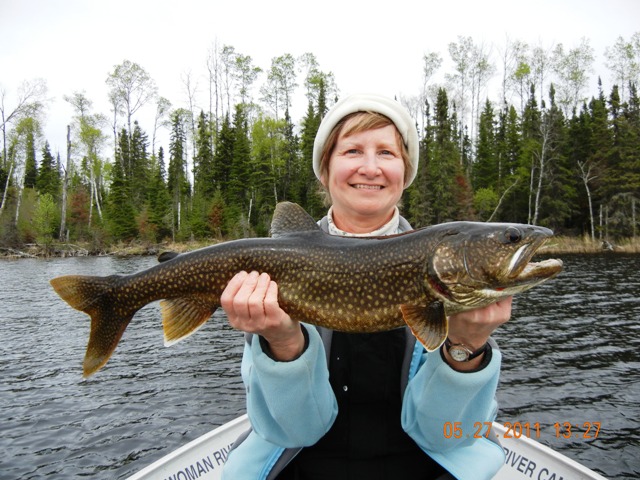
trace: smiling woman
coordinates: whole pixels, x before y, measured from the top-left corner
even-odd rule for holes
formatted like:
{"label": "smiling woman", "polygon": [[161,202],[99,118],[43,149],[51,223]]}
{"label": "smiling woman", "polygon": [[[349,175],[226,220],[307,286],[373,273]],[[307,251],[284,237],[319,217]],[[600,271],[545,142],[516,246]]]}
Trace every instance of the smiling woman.
{"label": "smiling woman", "polygon": [[[342,230],[357,233],[368,233],[378,229],[390,221],[396,211],[395,207],[401,197],[405,181],[405,169],[401,146],[402,142],[398,140],[397,130],[392,124],[383,127],[351,134],[341,132],[330,156],[328,172],[321,180],[331,197],[333,218],[337,227]],[[372,114],[362,113],[350,118],[345,124],[345,130],[349,130],[350,123]]]}
{"label": "smiling woman", "polygon": [[[490,478],[503,462],[503,451],[491,441],[448,442],[441,436],[442,424],[452,417],[460,418],[462,423],[491,421],[495,414],[495,396],[501,357],[488,343],[489,335],[511,316],[511,296],[479,308],[475,303],[469,311],[452,314],[448,326],[449,347],[440,349],[448,328],[437,328],[439,340],[425,349],[407,327],[366,333],[312,326],[312,315],[288,312],[279,289],[286,290],[283,282],[263,272],[239,273],[229,282],[220,299],[232,327],[250,334],[242,361],[248,395],[248,412],[254,430],[230,455],[223,476],[234,480],[264,478],[284,480],[318,478],[439,479],[448,472],[461,479]],[[405,189],[414,181],[418,165],[418,138],[416,126],[405,107],[393,100],[379,95],[362,94],[345,97],[324,116],[314,142],[313,170],[329,194],[332,206],[319,225],[328,234],[342,236],[385,236],[412,230],[407,221],[400,216],[397,205]],[[389,266],[375,266],[379,255],[372,252],[355,261],[352,252],[342,251],[335,258],[347,258],[354,264],[345,280],[355,291],[352,298],[387,298],[387,291],[378,296],[374,291],[389,284]],[[410,326],[410,319],[445,318],[440,300],[427,307],[419,300],[415,308],[401,309]],[[353,302],[346,288],[334,295],[327,293],[323,297],[347,302],[345,307],[331,309],[338,318],[346,317]],[[419,249],[409,249],[399,262],[406,267]],[[373,267],[367,276],[354,276],[355,265]],[[472,355],[449,355],[455,347],[470,351]],[[374,310],[360,316],[366,322],[375,318]],[[325,267],[332,277],[338,272],[331,266]],[[412,289],[406,283],[400,296]],[[426,288],[419,282],[417,291]],[[282,391],[292,392],[284,398]]]}

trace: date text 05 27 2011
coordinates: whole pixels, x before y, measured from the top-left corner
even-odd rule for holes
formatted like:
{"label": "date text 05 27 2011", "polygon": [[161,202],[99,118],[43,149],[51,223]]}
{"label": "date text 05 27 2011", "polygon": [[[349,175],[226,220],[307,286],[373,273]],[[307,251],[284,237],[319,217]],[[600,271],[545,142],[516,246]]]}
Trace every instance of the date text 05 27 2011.
{"label": "date text 05 27 2011", "polygon": [[[601,422],[585,422],[581,423],[563,422],[557,422],[553,424],[555,431],[555,437],[568,439],[572,438],[593,439],[597,438],[599,434],[601,426]],[[491,434],[492,426],[492,422],[475,422],[472,431],[465,432],[461,422],[445,422],[443,428],[443,434],[445,438],[479,438],[484,437],[488,438]],[[501,438],[518,438],[523,437],[539,439],[541,435],[541,424],[538,422],[533,423],[529,422],[504,422],[505,431]],[[493,434],[499,437],[499,434],[495,433]]]}

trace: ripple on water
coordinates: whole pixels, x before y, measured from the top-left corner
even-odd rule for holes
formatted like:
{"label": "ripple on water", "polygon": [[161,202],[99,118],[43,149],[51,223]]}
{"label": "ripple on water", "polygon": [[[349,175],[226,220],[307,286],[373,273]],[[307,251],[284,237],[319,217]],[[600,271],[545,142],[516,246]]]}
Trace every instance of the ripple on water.
{"label": "ripple on water", "polygon": [[[83,381],[80,370],[89,330],[88,317],[65,306],[48,285],[49,278],[65,274],[116,274],[137,271],[155,264],[154,258],[121,259],[96,257],[80,259],[26,260],[0,264],[0,284],[4,286],[0,326],[0,406],[2,422],[0,478],[72,478],[82,476],[107,479],[124,478],[177,447],[240,414],[244,409],[244,388],[240,379],[240,362],[243,346],[242,336],[226,326],[224,318],[217,314],[199,333],[170,348],[164,348],[157,304],[145,308],[131,323],[109,364],[95,376]],[[495,332],[504,357],[498,396],[500,407],[499,420],[541,423],[541,441],[594,469],[608,478],[629,479],[640,477],[640,305],[640,256],[569,256],[565,259],[565,271],[555,280],[515,298],[513,319]],[[601,432],[596,439],[566,439],[555,437],[555,423],[601,422]]]}

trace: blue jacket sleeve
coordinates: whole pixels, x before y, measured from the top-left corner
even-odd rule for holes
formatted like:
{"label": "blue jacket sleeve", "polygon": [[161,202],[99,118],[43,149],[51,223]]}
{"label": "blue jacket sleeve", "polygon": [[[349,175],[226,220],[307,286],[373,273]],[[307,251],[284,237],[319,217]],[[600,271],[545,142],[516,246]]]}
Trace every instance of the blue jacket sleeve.
{"label": "blue jacket sleeve", "polygon": [[257,339],[246,345],[242,363],[242,375],[247,395],[247,410],[254,431],[263,438],[276,445],[287,448],[302,447],[315,444],[330,428],[337,416],[337,403],[330,384],[325,352],[320,336],[315,328],[303,325],[309,337],[308,347],[300,357],[290,362],[279,362],[272,359],[263,351],[260,343]]}
{"label": "blue jacket sleeve", "polygon": [[[405,391],[402,414],[402,425],[406,432],[415,440],[417,444],[458,478],[490,478],[500,467],[504,461],[504,453],[500,446],[485,438],[475,438],[486,434],[488,426],[484,422],[493,422],[497,413],[497,403],[495,397],[499,376],[501,357],[500,350],[493,348],[491,361],[484,369],[471,373],[456,372],[442,359],[439,351],[422,355],[421,363],[415,375],[409,382]],[[467,465],[475,465],[467,475],[463,472]],[[481,473],[482,468],[487,470],[486,476]]]}

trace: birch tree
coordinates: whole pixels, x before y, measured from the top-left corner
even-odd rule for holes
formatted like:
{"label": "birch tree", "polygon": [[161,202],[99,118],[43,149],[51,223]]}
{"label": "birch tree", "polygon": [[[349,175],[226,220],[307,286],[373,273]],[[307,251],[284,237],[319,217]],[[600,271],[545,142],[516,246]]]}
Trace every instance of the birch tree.
{"label": "birch tree", "polygon": [[3,150],[2,163],[0,166],[6,167],[7,157],[7,126],[11,123],[17,123],[23,118],[31,116],[36,116],[42,109],[46,101],[47,87],[46,81],[42,79],[33,79],[35,80],[25,81],[18,87],[15,103],[11,106],[9,104],[8,94],[6,89],[0,86],[0,125],[2,129]]}
{"label": "birch tree", "polygon": [[638,85],[640,82],[640,32],[636,32],[629,41],[625,40],[622,36],[619,36],[614,45],[605,49],[605,65],[611,70],[613,83],[618,85],[620,90],[620,94],[622,101],[628,100],[628,86],[632,84]]}
{"label": "birch tree", "polygon": [[25,118],[37,118],[40,114],[46,102],[47,84],[42,78],[29,81],[24,81],[17,90],[17,96],[14,103],[10,106],[9,97],[6,89],[0,86],[0,119],[2,131],[2,138],[3,144],[2,157],[0,160],[0,178],[6,175],[5,185],[0,185],[3,189],[2,199],[0,205],[0,213],[1,215],[6,205],[9,186],[12,178],[12,174],[16,173],[17,166],[14,159],[10,158],[8,151],[7,139],[8,127],[11,123],[17,125]]}
{"label": "birch tree", "polygon": [[557,90],[558,92],[558,102],[563,108],[565,116],[569,116],[579,105],[585,101],[584,91],[588,85],[589,81],[589,73],[591,72],[594,59],[593,49],[589,44],[588,40],[583,38],[579,46],[566,52],[565,51],[562,44],[558,44],[553,52],[554,57],[553,68],[558,80]]}
{"label": "birch tree", "polygon": [[[121,106],[126,116],[129,136],[132,132],[131,122],[134,114],[157,95],[157,88],[155,82],[145,70],[138,64],[125,59],[122,64],[114,66],[114,70],[108,75],[106,82],[110,89],[109,96],[113,105]],[[118,112],[119,108],[114,108],[114,113]]]}
{"label": "birch tree", "polygon": [[271,66],[267,74],[267,81],[259,91],[262,95],[262,99],[270,108],[278,121],[280,112],[287,110],[292,104],[292,98],[294,90],[298,86],[296,82],[295,58],[290,54],[286,54],[272,59]]}

